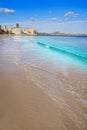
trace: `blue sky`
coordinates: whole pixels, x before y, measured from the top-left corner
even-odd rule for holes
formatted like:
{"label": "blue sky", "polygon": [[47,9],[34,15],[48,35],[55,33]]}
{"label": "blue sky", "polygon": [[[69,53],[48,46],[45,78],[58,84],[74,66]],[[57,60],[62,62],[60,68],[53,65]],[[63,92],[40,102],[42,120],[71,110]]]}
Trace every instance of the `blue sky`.
{"label": "blue sky", "polygon": [[79,33],[87,33],[87,0],[42,0],[44,1],[38,0],[0,0],[0,24],[5,24],[9,26],[7,27],[14,26],[15,23],[20,23],[20,26],[24,28],[34,28],[41,32],[51,32],[58,31],[62,32]]}

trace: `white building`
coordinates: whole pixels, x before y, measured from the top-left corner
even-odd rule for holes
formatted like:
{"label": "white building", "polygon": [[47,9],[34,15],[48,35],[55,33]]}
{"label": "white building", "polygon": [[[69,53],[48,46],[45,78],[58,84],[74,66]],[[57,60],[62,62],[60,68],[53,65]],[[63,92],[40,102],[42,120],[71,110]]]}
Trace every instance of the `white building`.
{"label": "white building", "polygon": [[18,34],[16,35],[21,34],[21,27],[20,29],[19,24],[16,24],[16,26],[12,28],[9,29],[9,33]]}
{"label": "white building", "polygon": [[11,31],[13,34],[21,34],[21,28],[12,28]]}
{"label": "white building", "polygon": [[28,28],[30,29],[25,29],[22,31],[24,34],[33,35],[37,35],[37,31],[34,29],[32,29]]}

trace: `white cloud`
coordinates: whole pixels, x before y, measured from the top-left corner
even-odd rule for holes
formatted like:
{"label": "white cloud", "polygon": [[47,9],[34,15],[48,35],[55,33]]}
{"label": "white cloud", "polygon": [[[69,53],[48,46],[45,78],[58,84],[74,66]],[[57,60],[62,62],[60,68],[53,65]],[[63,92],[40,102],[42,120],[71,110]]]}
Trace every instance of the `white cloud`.
{"label": "white cloud", "polygon": [[70,17],[68,16],[77,17],[79,16],[79,13],[75,13],[70,11],[66,13],[65,13],[64,17]]}
{"label": "white cloud", "polygon": [[16,10],[5,8],[0,8],[0,13],[14,13],[15,11]]}
{"label": "white cloud", "polygon": [[66,13],[65,14],[64,16],[66,17],[71,16],[75,13],[74,12],[70,12],[70,11]]}
{"label": "white cloud", "polygon": [[57,21],[57,18],[51,18],[51,21]]}
{"label": "white cloud", "polygon": [[74,13],[73,17],[77,17],[81,14],[78,13]]}

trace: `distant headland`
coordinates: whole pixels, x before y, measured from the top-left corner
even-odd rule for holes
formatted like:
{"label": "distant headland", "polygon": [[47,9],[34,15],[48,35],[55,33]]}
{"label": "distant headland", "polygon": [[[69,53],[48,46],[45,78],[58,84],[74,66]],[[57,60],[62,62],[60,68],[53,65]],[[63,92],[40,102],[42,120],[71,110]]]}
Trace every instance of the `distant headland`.
{"label": "distant headland", "polygon": [[8,34],[12,35],[10,34],[18,35],[25,34],[23,35],[28,35],[33,36],[31,35],[38,36],[87,36],[87,34],[81,34],[67,33],[62,33],[58,31],[52,33],[42,32],[44,33],[40,32],[39,32],[35,29],[30,28],[22,29],[17,22],[14,27],[9,28],[8,29],[6,25],[2,26],[1,24],[0,27],[0,35],[3,35],[1,36],[6,35],[10,35]]}

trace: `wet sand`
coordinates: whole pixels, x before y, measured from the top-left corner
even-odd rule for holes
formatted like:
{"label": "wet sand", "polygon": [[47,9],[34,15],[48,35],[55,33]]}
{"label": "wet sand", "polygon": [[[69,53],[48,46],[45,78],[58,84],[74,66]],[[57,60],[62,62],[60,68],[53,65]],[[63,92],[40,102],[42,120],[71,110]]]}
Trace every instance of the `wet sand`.
{"label": "wet sand", "polygon": [[[57,74],[57,77],[54,77],[58,79],[54,82],[53,80],[54,88],[55,90],[56,88],[55,87],[57,84],[58,98],[62,97],[61,98],[66,102],[66,104],[62,101],[57,99],[57,103],[53,97],[53,101],[50,94],[49,92],[49,96],[43,89],[39,88],[37,83],[33,81],[31,77],[31,72],[34,77],[38,78],[38,75],[32,71],[31,66],[28,65],[29,69],[28,67],[27,69],[27,65],[19,64],[15,64],[5,56],[4,55],[0,55],[0,129],[3,130],[87,130],[87,123],[86,125],[87,120],[86,113],[84,118],[82,115],[81,117],[81,113],[85,113],[87,112],[87,105],[82,104],[76,100],[75,95],[74,96],[72,89],[71,92],[63,90],[58,83],[58,80],[63,82],[67,85],[69,82],[69,85],[73,85],[77,84],[77,88],[80,86],[76,82],[81,80],[82,76],[81,77],[81,73],[77,73],[75,78],[75,73],[74,76],[72,71],[71,70],[68,77]],[[46,82],[45,78],[44,76],[41,80],[42,75],[40,75],[40,71],[39,70],[40,81],[43,80],[44,85],[47,81],[49,86],[53,83],[52,82],[51,78],[48,78]],[[27,70],[27,77],[24,70]],[[52,77],[51,72],[48,76]],[[44,73],[46,77],[46,72],[44,72]],[[84,76],[82,82],[84,82]],[[86,86],[87,82],[83,84],[85,84]],[[69,90],[73,88],[68,89]],[[33,69],[34,71],[34,66]]]}
{"label": "wet sand", "polygon": [[[62,124],[64,123],[60,111],[61,111],[61,107],[60,106],[56,106],[49,98],[49,97],[44,94],[40,89],[36,88],[35,84],[30,80],[27,82],[25,78],[25,76],[21,71],[20,69],[19,69],[15,66],[11,64],[9,64],[9,66],[5,62],[3,66],[3,63],[0,72],[0,129],[3,130],[10,130],[14,129],[19,130],[29,129],[36,130],[36,129],[41,130],[46,130],[61,129],[59,130],[65,129],[63,125]],[[7,65],[8,67],[6,67]]]}
{"label": "wet sand", "polygon": [[21,130],[29,129],[34,130],[77,130],[86,130],[86,125],[85,127],[84,123],[77,119],[76,119],[75,115],[74,115],[68,111],[68,109],[61,104],[56,104],[40,89],[36,87],[36,86],[30,79],[27,81],[23,72],[14,65],[6,63],[2,63],[0,71],[0,129],[3,130],[14,130],[12,129]]}

